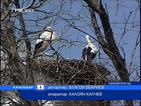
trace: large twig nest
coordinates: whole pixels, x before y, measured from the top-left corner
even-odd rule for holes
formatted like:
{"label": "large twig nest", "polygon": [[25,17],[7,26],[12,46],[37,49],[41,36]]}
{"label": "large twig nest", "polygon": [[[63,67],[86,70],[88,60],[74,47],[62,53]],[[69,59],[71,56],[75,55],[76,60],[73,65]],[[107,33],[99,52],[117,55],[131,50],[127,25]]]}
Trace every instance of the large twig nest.
{"label": "large twig nest", "polygon": [[34,59],[32,62],[32,68],[36,71],[40,71],[45,74],[52,76],[64,84],[81,84],[85,85],[90,84],[106,84],[108,81],[107,76],[111,75],[110,74],[110,73],[105,67],[105,66],[97,64],[98,63],[92,63],[81,60],[73,59],[62,59],[54,60],[47,59],[49,60],[41,59]]}
{"label": "large twig nest", "polygon": [[[41,59],[35,59],[31,62],[32,64],[32,68],[36,71],[41,71],[41,73],[46,75],[47,76],[53,76],[54,78],[54,80],[56,80],[60,82],[60,84],[66,85],[67,84],[74,84],[79,85],[77,84],[85,85],[92,84],[90,85],[98,84],[96,85],[101,85],[105,84],[110,80],[107,78],[110,74],[110,72],[106,69],[104,65],[102,65],[95,63],[89,63],[85,61],[81,60],[73,59],[60,59],[56,60],[46,59],[42,58],[44,59],[39,58]],[[108,100],[64,100],[60,101],[54,103],[56,104],[60,104],[57,106],[110,106],[110,101]]]}

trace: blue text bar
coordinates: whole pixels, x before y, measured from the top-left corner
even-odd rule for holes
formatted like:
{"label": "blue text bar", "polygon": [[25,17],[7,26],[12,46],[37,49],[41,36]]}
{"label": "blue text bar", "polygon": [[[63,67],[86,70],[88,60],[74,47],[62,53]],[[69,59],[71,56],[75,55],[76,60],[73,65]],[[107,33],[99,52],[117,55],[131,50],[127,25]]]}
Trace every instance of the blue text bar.
{"label": "blue text bar", "polygon": [[127,85],[0,85],[0,90],[141,90],[141,85],[129,85],[131,86]]}

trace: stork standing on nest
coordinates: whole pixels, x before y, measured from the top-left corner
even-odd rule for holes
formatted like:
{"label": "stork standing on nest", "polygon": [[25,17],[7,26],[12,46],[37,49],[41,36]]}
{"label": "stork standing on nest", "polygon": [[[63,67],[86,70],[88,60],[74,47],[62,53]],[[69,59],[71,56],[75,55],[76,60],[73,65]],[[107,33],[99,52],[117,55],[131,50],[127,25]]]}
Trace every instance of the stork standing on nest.
{"label": "stork standing on nest", "polygon": [[87,44],[83,50],[82,57],[84,60],[89,61],[91,62],[95,57],[98,52],[98,51],[97,47],[93,44],[92,43],[90,39],[90,36],[88,35],[86,35]]}
{"label": "stork standing on nest", "polygon": [[51,27],[47,27],[44,33],[42,34],[41,35],[37,40],[34,51],[34,55],[32,56],[35,56],[40,55],[38,54],[42,52],[45,51],[46,48],[51,44],[52,44],[57,37],[56,33],[53,31]]}

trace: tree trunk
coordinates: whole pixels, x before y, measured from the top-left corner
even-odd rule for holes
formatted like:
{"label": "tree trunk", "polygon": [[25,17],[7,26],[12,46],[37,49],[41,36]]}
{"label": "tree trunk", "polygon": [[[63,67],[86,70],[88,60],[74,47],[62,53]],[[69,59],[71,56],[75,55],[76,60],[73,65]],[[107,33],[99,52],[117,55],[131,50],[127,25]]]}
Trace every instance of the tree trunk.
{"label": "tree trunk", "polygon": [[[115,38],[114,40],[112,29],[110,25],[109,18],[101,2],[101,0],[100,1],[100,3],[96,2],[98,0],[83,0],[88,4],[91,17],[91,20],[98,39],[101,46],[102,46],[103,50],[109,57],[112,61],[113,65],[115,66],[116,70],[118,73],[121,80],[122,81],[129,81],[129,77],[128,72],[126,68],[125,60],[123,59],[115,42]],[[97,12],[100,18],[103,28],[104,34],[105,36],[102,35],[100,31],[100,28],[98,26],[95,14],[95,12]],[[131,100],[125,100],[125,103],[124,104],[129,106],[133,106],[133,101]]]}

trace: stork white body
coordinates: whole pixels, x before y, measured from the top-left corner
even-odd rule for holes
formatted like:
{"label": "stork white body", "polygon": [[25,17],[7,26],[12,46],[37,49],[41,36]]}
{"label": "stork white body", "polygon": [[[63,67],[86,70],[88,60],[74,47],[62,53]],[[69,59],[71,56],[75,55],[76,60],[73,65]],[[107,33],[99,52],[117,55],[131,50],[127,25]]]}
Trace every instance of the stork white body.
{"label": "stork white body", "polygon": [[93,44],[92,43],[90,39],[90,37],[91,36],[87,35],[86,34],[87,44],[83,50],[82,57],[84,60],[88,61],[92,61],[95,57],[98,52],[98,51],[97,47]]}
{"label": "stork white body", "polygon": [[35,46],[34,52],[34,56],[36,56],[41,52],[42,52],[51,44],[52,44],[57,37],[56,33],[53,31],[51,27],[47,27],[46,31],[38,38]]}

